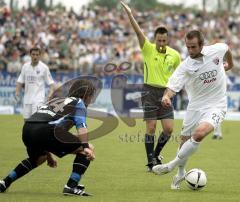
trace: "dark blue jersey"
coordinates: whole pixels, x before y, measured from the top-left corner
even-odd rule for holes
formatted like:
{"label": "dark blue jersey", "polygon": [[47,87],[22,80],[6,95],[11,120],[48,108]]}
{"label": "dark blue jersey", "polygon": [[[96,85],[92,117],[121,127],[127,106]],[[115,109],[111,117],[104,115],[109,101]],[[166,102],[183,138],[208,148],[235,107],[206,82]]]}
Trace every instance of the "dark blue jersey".
{"label": "dark blue jersey", "polygon": [[39,122],[43,123],[45,122],[51,124],[52,124],[66,128],[68,130],[73,126],[75,125],[77,129],[82,127],[86,127],[86,120],[87,112],[86,107],[82,99],[77,98],[73,97],[68,97],[66,98],[55,98],[51,100],[45,105],[41,106],[27,121],[28,122]]}

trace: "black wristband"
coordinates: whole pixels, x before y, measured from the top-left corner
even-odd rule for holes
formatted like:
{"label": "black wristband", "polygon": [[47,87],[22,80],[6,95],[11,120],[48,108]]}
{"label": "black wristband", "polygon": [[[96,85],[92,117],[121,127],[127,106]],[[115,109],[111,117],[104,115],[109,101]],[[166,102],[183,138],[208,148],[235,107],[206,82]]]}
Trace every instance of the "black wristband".
{"label": "black wristband", "polygon": [[82,143],[82,145],[83,149],[88,148],[89,148],[89,144],[87,143]]}

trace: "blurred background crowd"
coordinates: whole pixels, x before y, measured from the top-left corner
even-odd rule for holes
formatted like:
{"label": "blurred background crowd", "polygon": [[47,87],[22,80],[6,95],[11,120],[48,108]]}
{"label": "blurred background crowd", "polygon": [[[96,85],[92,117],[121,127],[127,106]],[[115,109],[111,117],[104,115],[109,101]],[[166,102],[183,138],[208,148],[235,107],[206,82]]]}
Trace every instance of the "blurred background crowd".
{"label": "blurred background crowd", "polygon": [[[103,67],[108,63],[112,63],[119,64],[125,61],[131,63],[131,68],[128,73],[136,75],[143,75],[143,65],[142,58],[137,39],[124,12],[118,7],[109,9],[109,8],[98,6],[84,6],[77,12],[72,9],[67,10],[63,7],[54,9],[40,9],[36,7],[23,8],[15,10],[3,6],[0,10],[0,71],[6,71],[10,73],[19,73],[24,62],[30,60],[28,52],[30,48],[35,44],[39,44],[43,50],[42,61],[47,64],[52,72],[65,72],[74,71],[81,75],[87,75],[103,76],[108,73],[103,71]],[[133,9],[134,15],[148,38],[153,40],[153,34],[156,27],[161,24],[166,24],[170,32],[171,40],[169,45],[177,50],[181,53],[182,59],[186,58],[187,52],[184,42],[184,34],[190,29],[201,29],[206,37],[206,44],[212,44],[216,42],[224,42],[228,44],[232,50],[235,65],[233,70],[227,74],[236,83],[240,83],[240,47],[239,43],[240,33],[240,14],[235,12],[224,10],[220,12],[207,12],[204,10],[193,10],[187,13],[185,9],[163,10],[154,8],[143,11]]]}
{"label": "blurred background crowd", "polygon": [[[113,62],[118,63],[122,61],[127,61],[132,63],[132,73],[137,74],[142,74],[143,68],[142,59],[136,37],[123,11],[114,9],[110,10],[102,7],[91,8],[84,6],[79,12],[60,10],[53,10],[47,11],[34,8],[26,8],[13,12],[6,7],[1,9],[0,16],[0,69],[10,72],[19,72],[23,63],[29,60],[28,51],[31,46],[36,43],[41,45],[44,51],[42,60],[47,63],[52,71],[63,71],[76,70],[82,74],[102,74],[102,66],[109,62]],[[219,41],[226,42],[231,48],[233,53],[235,64],[234,74],[240,75],[240,48],[239,44],[240,32],[240,14],[231,14],[227,11],[220,14],[212,13],[208,13],[201,11],[197,12],[171,11],[160,12],[156,10],[152,10],[141,12],[134,10],[134,14],[147,36],[152,40],[154,29],[161,23],[166,24],[169,28],[171,37],[170,46],[178,50],[181,54],[183,59],[188,55],[184,43],[184,35],[189,29],[200,28],[207,38],[206,44],[211,44]]]}

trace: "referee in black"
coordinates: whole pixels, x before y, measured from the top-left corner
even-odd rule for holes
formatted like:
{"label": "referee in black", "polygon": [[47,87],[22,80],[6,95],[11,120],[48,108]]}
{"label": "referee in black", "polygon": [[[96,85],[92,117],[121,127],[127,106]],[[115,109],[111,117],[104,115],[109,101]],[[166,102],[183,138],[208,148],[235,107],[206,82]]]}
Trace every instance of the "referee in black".
{"label": "referee in black", "polygon": [[[152,167],[157,164],[161,164],[161,158],[160,153],[162,149],[169,139],[172,133],[173,129],[173,118],[174,120],[173,108],[164,108],[161,104],[161,99],[166,88],[167,83],[169,78],[180,63],[181,59],[180,54],[175,50],[167,46],[169,41],[169,37],[167,28],[165,26],[161,26],[156,29],[154,33],[154,43],[152,43],[148,40],[144,34],[136,21],[133,16],[131,10],[125,3],[121,2],[122,5],[128,16],[130,22],[137,36],[144,60],[144,93],[142,97],[142,103],[144,111],[144,119],[146,123],[145,145],[147,157],[148,162],[147,163],[148,171],[152,171]],[[154,150],[154,143],[156,128],[157,120],[161,121],[163,131],[161,133],[158,138],[157,144]]]}

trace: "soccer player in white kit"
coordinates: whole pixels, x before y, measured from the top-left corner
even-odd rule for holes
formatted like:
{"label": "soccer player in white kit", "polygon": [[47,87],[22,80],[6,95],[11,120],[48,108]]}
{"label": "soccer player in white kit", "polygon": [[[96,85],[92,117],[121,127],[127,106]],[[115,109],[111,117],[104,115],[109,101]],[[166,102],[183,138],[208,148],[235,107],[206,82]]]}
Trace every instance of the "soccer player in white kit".
{"label": "soccer player in white kit", "polygon": [[[178,172],[176,176],[174,176],[171,186],[172,189],[179,189],[181,181],[184,179],[185,173],[185,166],[188,159],[197,149],[201,141],[221,123],[224,118],[227,108],[226,85],[226,79],[225,70],[231,69],[233,66],[232,54],[227,45],[223,43],[219,43],[208,46],[203,46],[204,40],[202,33],[196,30],[192,30],[186,34],[185,41],[189,55],[177,69],[170,78],[167,85],[167,88],[162,99],[162,104],[166,107],[171,106],[171,98],[185,86],[189,101],[186,114],[183,121],[183,126],[181,134],[181,143],[175,159],[165,164],[153,166],[153,171],[157,174],[162,175],[171,172],[174,168],[178,166]],[[223,64],[224,57],[227,63],[226,68]]]}
{"label": "soccer player in white kit", "polygon": [[50,96],[54,89],[54,82],[50,73],[49,69],[47,65],[40,61],[41,53],[41,49],[38,47],[34,47],[30,49],[30,51],[31,61],[24,64],[21,70],[21,72],[19,76],[17,81],[16,88],[15,96],[17,99],[19,98],[21,89],[24,83],[24,87],[23,110],[23,117],[25,120],[29,118],[32,114],[36,112],[38,107],[39,106],[44,103],[45,99],[45,83],[50,86],[49,93]]}

